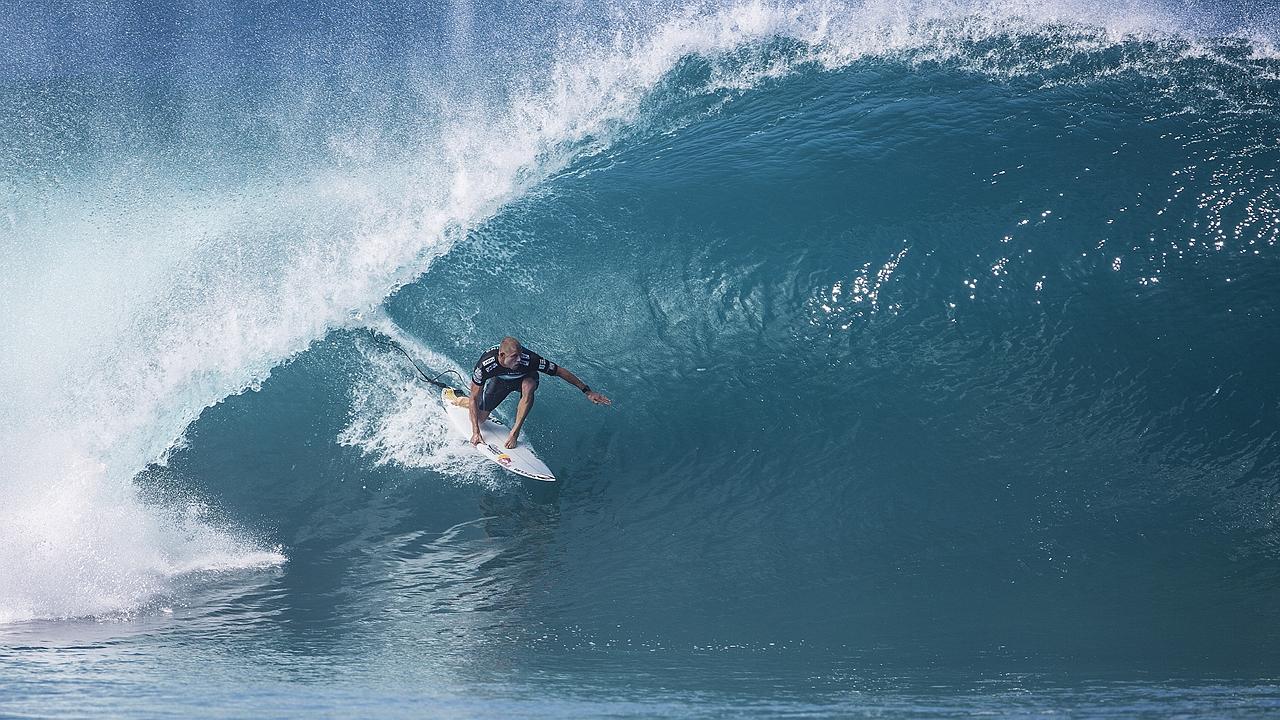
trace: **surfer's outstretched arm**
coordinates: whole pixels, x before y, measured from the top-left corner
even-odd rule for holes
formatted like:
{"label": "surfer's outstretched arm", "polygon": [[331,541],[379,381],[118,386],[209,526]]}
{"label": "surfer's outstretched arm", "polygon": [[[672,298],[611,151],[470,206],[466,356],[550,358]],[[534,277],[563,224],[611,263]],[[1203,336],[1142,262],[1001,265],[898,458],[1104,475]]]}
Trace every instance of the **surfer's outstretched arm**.
{"label": "surfer's outstretched arm", "polygon": [[570,371],[560,365],[556,370],[555,375],[561,378],[573,385],[583,392],[594,403],[604,405],[611,405],[611,400],[602,394],[591,390],[589,386]]}

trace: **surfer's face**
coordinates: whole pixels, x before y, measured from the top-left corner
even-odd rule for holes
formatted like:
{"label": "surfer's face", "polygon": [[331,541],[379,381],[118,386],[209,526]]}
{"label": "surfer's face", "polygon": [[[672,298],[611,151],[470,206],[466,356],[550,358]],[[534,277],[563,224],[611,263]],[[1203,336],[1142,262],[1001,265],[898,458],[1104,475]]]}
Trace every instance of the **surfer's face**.
{"label": "surfer's face", "polygon": [[515,369],[517,365],[519,354],[518,352],[509,354],[504,353],[500,351],[498,354],[498,360],[500,365],[509,369]]}

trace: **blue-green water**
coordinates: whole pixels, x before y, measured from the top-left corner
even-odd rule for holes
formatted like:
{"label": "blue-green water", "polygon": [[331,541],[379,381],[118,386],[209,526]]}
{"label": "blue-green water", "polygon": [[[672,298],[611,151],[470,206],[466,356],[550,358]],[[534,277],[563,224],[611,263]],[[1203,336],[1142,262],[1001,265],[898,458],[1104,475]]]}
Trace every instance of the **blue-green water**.
{"label": "blue-green water", "polygon": [[[526,717],[951,716],[959,715],[1264,716],[1280,710],[1280,375],[1280,247],[1280,71],[1266,8],[783,4],[601,8],[232,3],[218,9],[183,5],[15,6],[1,22],[0,103],[3,396],[0,400],[0,714]],[[467,370],[483,350],[511,333],[615,400],[603,409],[558,380],[544,380],[525,435],[562,480],[550,489],[489,466],[449,430],[435,391],[382,339],[393,337],[429,371]]]}

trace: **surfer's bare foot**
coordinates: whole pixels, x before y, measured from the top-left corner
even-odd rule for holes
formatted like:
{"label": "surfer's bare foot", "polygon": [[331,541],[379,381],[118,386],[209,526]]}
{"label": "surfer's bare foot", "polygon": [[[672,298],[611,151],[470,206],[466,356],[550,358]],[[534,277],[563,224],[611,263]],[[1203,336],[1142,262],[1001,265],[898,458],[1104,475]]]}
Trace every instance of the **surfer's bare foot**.
{"label": "surfer's bare foot", "polygon": [[454,389],[450,388],[446,388],[443,393],[445,401],[455,406],[464,407],[469,406],[469,397],[463,396],[458,396]]}

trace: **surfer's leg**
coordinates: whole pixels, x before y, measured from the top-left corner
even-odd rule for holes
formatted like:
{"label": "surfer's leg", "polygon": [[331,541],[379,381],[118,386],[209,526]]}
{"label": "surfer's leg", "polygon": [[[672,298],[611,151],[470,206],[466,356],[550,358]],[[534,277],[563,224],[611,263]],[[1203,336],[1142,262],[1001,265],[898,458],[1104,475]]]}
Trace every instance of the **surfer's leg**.
{"label": "surfer's leg", "polygon": [[505,446],[509,449],[515,448],[524,422],[533,405],[538,381],[536,376],[524,378],[519,387],[521,398],[517,410],[516,417]]}
{"label": "surfer's leg", "polygon": [[533,405],[536,391],[538,387],[538,379],[536,375],[534,376],[526,377],[520,382],[519,390],[521,397],[519,406],[517,410],[517,419],[514,426],[517,430],[522,426],[523,420]]}
{"label": "surfer's leg", "polygon": [[481,386],[480,392],[476,393],[476,409],[484,413],[486,418],[510,393],[519,389],[521,385],[516,381],[506,381],[495,378],[487,381]]}
{"label": "surfer's leg", "polygon": [[460,407],[470,407],[470,396],[460,396],[451,388],[447,388],[444,392],[446,400],[452,405]]}

